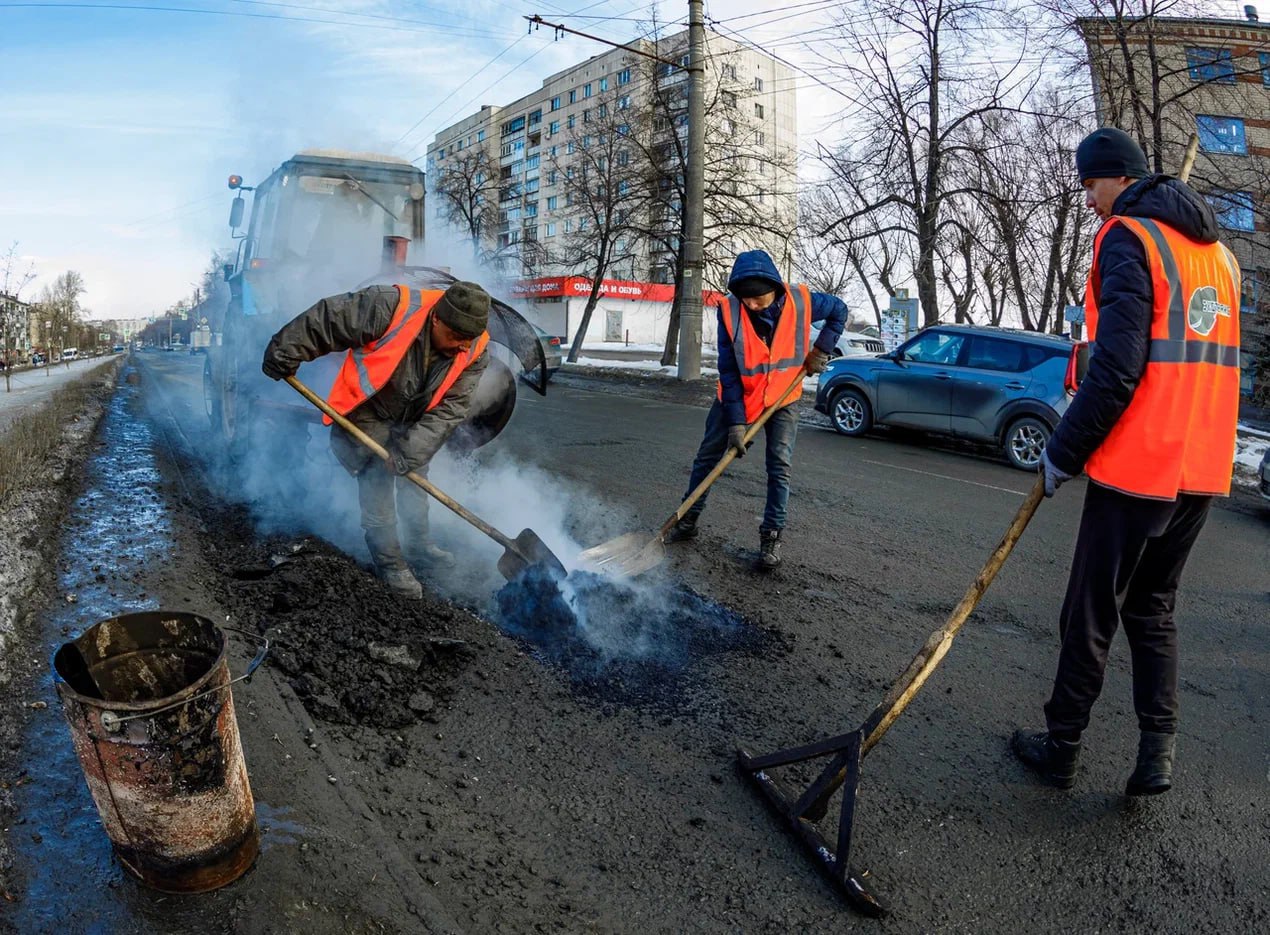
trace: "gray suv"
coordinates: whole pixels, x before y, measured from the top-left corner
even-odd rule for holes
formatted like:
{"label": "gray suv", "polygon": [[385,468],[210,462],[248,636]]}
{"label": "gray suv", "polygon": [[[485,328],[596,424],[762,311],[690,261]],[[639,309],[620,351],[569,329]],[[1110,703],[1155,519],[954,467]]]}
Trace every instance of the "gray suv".
{"label": "gray suv", "polygon": [[865,434],[875,425],[899,426],[994,443],[1016,468],[1035,472],[1043,448],[1074,393],[1087,361],[1087,345],[1054,335],[989,327],[941,325],[924,330],[891,353],[872,357],[844,357],[832,361],[820,379],[814,408],[828,416],[837,431],[850,437]]}

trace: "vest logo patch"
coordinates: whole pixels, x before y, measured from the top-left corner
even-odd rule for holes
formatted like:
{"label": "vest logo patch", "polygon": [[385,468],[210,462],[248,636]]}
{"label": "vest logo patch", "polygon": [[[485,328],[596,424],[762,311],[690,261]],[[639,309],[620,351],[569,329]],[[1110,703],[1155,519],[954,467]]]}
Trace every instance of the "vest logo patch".
{"label": "vest logo patch", "polygon": [[1189,327],[1198,334],[1206,336],[1212,331],[1218,316],[1229,317],[1231,313],[1230,306],[1219,301],[1215,287],[1203,286],[1194,290],[1190,299],[1187,310]]}

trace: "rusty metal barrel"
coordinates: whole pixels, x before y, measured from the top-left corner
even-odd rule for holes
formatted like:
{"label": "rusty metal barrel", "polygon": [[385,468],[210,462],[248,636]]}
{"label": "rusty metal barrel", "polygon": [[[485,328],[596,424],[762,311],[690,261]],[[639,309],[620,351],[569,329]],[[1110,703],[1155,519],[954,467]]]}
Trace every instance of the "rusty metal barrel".
{"label": "rusty metal barrel", "polygon": [[[259,833],[232,700],[227,635],[211,620],[193,613],[159,611],[126,614],[101,621],[58,650],[54,658],[55,682],[71,732],[72,742],[108,836],[122,865],[147,886],[173,893],[207,892],[232,882],[252,866],[259,851]],[[265,656],[266,642],[243,677],[249,677]]]}

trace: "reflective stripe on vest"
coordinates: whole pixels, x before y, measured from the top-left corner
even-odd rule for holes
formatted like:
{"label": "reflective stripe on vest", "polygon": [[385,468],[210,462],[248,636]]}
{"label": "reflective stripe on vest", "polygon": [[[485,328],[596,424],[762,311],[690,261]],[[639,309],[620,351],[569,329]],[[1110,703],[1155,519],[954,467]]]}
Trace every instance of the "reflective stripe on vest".
{"label": "reflective stripe on vest", "polygon": [[[770,347],[759,337],[742,303],[734,296],[728,295],[728,305],[723,316],[725,328],[732,343],[742,386],[746,422],[751,423],[784,394],[795,371],[802,366],[809,351],[811,322],[811,294],[805,285],[786,286],[784,303],[775,324]],[[801,389],[782,403],[782,408],[800,401]],[[720,381],[716,396],[722,401],[722,385]]]}
{"label": "reflective stripe on vest", "polygon": [[[399,299],[392,318],[384,334],[362,347],[349,351],[328,396],[328,403],[342,415],[347,415],[385,386],[410,347],[418,337],[444,290],[414,290],[398,284]],[[429,402],[427,410],[435,408],[460,375],[485,349],[488,343],[487,331],[474,341],[468,351],[456,355],[440,386]],[[331,424],[331,418],[323,416],[323,424]]]}
{"label": "reflective stripe on vest", "polygon": [[1113,216],[1102,226],[1095,240],[1093,266],[1086,290],[1086,316],[1095,357],[1097,353],[1098,301],[1098,259],[1104,236],[1119,223],[1137,236],[1146,254],[1153,287],[1153,304],[1147,365],[1128,407],[1085,466],[1092,481],[1137,496],[1172,500],[1180,493],[1228,495],[1234,454],[1239,390],[1239,317],[1240,275],[1237,261],[1222,243],[1199,244],[1156,220]]}

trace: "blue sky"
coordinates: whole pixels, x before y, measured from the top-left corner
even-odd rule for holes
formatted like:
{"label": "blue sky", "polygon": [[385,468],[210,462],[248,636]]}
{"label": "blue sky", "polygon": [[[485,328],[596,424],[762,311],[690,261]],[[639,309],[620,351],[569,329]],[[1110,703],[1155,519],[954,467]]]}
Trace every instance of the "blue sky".
{"label": "blue sky", "polygon": [[[8,181],[0,190],[0,250],[17,240],[20,253],[34,261],[39,278],[23,295],[27,298],[66,268],[82,272],[88,291],[83,302],[94,317],[129,317],[157,312],[190,294],[213,249],[229,245],[227,176],[233,171],[256,181],[298,149],[313,146],[378,151],[419,158],[434,131],[486,103],[503,103],[537,86],[545,76],[601,50],[580,38],[553,43],[549,30],[529,35],[523,13],[565,18],[577,28],[625,41],[638,32],[637,22],[588,19],[586,15],[643,17],[649,6],[628,0],[593,4],[578,18],[559,11],[587,7],[585,0],[563,0],[561,5],[522,2],[404,3],[341,3],[325,0],[266,3],[237,0],[124,0],[60,5],[0,3],[0,169]],[[236,15],[117,8],[131,5],[228,12]],[[433,114],[403,140],[401,135],[431,110]]]}
{"label": "blue sky", "polygon": [[[83,301],[93,317],[133,317],[159,312],[191,294],[214,249],[229,247],[227,175],[238,172],[250,185],[302,147],[380,151],[420,159],[433,132],[487,104],[504,104],[539,86],[543,78],[605,49],[579,36],[553,42],[550,29],[529,33],[523,16],[536,13],[611,40],[628,41],[640,33],[655,5],[662,23],[686,19],[687,0],[452,0],[445,2],[302,0],[34,0],[26,3],[0,0],[0,172],[0,252],[16,241],[39,275],[24,298],[68,268],[81,272],[88,288]],[[826,22],[832,1],[710,0],[705,13],[797,65],[814,61],[797,43]],[[799,75],[799,124],[805,151],[841,100]],[[1241,1],[1207,4],[1225,16],[1240,17]]]}

